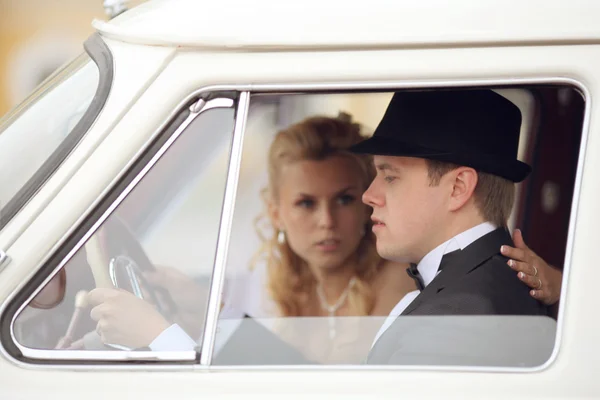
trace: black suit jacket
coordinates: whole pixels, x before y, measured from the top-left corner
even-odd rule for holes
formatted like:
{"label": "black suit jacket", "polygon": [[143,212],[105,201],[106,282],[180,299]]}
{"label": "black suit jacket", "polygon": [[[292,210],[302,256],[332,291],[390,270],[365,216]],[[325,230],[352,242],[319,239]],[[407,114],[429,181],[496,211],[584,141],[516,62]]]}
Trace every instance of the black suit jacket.
{"label": "black suit jacket", "polygon": [[[454,256],[451,261],[401,314],[410,316],[417,315],[547,315],[547,308],[529,295],[529,288],[517,278],[517,273],[506,264],[507,259],[500,254],[500,247],[505,244],[513,246],[512,238],[505,229],[500,228],[480,238]],[[406,337],[406,327],[397,319],[381,336],[370,352],[367,362],[371,364],[392,364],[399,363],[397,349],[411,345],[406,343],[399,343],[401,337]],[[435,334],[443,336],[443,331]]]}

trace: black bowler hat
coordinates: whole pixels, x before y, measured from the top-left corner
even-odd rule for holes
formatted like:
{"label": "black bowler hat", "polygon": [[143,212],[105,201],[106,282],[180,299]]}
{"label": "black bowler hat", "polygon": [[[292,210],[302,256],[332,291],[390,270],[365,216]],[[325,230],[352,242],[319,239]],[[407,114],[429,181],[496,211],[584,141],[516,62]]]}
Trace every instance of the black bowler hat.
{"label": "black bowler hat", "polygon": [[352,152],[377,155],[415,157],[449,162],[470,167],[517,182],[524,180],[531,170],[530,166],[517,159],[521,120],[520,109],[510,101],[493,91],[485,89],[471,90],[456,90],[406,91],[395,93],[383,117],[372,137],[352,147]]}

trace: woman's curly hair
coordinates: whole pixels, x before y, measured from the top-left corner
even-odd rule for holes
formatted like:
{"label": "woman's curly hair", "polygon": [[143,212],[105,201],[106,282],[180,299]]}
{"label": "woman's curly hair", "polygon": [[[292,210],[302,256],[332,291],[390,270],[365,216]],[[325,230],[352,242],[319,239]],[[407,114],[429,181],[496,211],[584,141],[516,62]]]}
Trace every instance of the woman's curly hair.
{"label": "woman's curly hair", "polygon": [[[336,118],[316,116],[292,125],[277,133],[270,147],[268,158],[268,187],[262,190],[264,202],[278,201],[278,186],[282,167],[287,164],[305,160],[323,160],[330,157],[342,155],[354,160],[360,168],[364,191],[375,176],[375,170],[372,164],[371,157],[352,153],[347,149],[366,138],[361,135],[359,125],[350,122],[348,118]],[[270,220],[271,235],[264,235],[259,225],[266,220],[262,214],[256,221],[258,234],[263,243],[252,264],[262,260],[267,263],[268,289],[282,316],[306,316],[306,305],[316,293],[316,279],[307,264],[290,247],[287,242],[279,243],[277,239],[278,233],[277,229]],[[376,252],[375,239],[369,220],[365,229],[365,233],[357,249],[358,259],[354,273],[356,281],[351,290],[348,298],[350,309],[354,315],[369,315],[374,305],[375,299],[372,287],[373,277],[382,264],[382,260]]]}

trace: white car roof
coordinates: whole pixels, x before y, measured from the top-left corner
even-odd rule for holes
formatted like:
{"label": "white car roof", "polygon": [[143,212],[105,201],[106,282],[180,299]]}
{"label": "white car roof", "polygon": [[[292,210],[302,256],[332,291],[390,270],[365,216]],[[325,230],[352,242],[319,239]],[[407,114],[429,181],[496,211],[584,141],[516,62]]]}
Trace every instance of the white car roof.
{"label": "white car roof", "polygon": [[463,0],[428,0],[410,1],[392,0],[344,1],[330,0],[154,0],[143,4],[108,22],[94,21],[95,28],[104,36],[127,42],[155,45],[229,49],[294,49],[395,48],[417,46],[469,46],[481,44],[543,43],[547,42],[588,43],[600,41],[600,0],[487,0],[483,1]]}

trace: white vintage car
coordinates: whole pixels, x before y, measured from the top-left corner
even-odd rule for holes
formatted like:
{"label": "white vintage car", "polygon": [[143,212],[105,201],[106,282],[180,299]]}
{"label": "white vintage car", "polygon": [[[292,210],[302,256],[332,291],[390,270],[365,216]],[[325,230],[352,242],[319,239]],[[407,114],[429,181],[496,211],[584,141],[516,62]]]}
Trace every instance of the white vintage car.
{"label": "white vintage car", "polygon": [[[594,253],[598,248],[596,230],[600,222],[600,126],[598,122],[600,87],[600,3],[594,0],[498,0],[481,2],[432,0],[413,2],[377,0],[361,3],[262,0],[242,1],[156,0],[141,5],[108,22],[93,22],[97,32],[86,41],[82,55],[47,80],[32,96],[0,122],[0,395],[2,399],[248,398],[447,398],[564,398],[600,396],[600,382],[594,371],[600,362],[598,313],[600,273]],[[374,336],[386,318],[244,318],[237,310],[263,307],[264,266],[250,267],[260,241],[254,225],[262,210],[261,190],[265,183],[265,154],[276,130],[314,114],[351,117],[369,131],[375,127],[394,91],[410,89],[489,87],[518,104],[523,117],[519,157],[533,166],[533,174],[519,187],[517,206],[509,224],[523,229],[532,248],[563,272],[562,296],[554,317],[479,316],[451,317],[406,317],[405,355],[399,365],[372,365],[364,362]],[[122,288],[142,298],[162,298],[160,310],[168,317],[178,305],[143,281],[144,271],[167,265],[195,280],[198,289],[197,347],[159,351],[101,342],[82,298],[95,287]],[[332,324],[347,334],[341,341],[329,334]],[[292,338],[278,335],[282,331],[295,333]],[[65,337],[79,346],[64,346]],[[434,325],[440,335],[429,335]]]}

